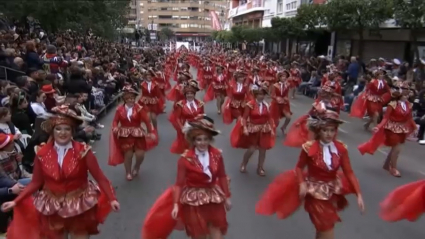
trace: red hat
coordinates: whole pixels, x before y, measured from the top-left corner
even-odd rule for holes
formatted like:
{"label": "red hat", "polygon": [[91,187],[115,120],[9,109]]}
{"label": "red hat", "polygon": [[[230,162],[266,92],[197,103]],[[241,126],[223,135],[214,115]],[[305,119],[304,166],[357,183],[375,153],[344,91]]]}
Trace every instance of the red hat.
{"label": "red hat", "polygon": [[52,85],[53,84],[46,84],[48,85],[43,85],[41,89],[42,92],[46,94],[52,94],[56,92]]}
{"label": "red hat", "polygon": [[7,146],[10,142],[13,142],[14,136],[10,134],[6,134],[0,133],[0,149],[2,149]]}
{"label": "red hat", "polygon": [[58,106],[51,109],[51,110],[55,115],[51,117],[47,120],[42,123],[41,128],[48,133],[51,133],[54,127],[62,124],[69,125],[73,127],[83,122],[83,119],[79,116],[77,114],[74,110],[70,109],[68,105],[64,104],[59,106]]}
{"label": "red hat", "polygon": [[130,96],[137,96],[139,94],[136,90],[135,91],[131,85],[125,85],[122,90],[123,94],[122,96],[124,100]]}
{"label": "red hat", "polygon": [[269,94],[269,83],[266,81],[263,82],[259,84],[256,84],[252,86],[252,91],[254,95],[256,95],[260,93]]}
{"label": "red hat", "polygon": [[[220,134],[220,131],[214,128],[214,120],[211,118],[205,115],[201,115],[203,116],[198,117],[194,120],[187,123],[193,128],[196,128],[204,130],[209,132],[213,136]],[[186,135],[190,134],[190,130],[189,128],[186,132]]]}
{"label": "red hat", "polygon": [[195,93],[199,91],[200,89],[198,85],[198,82],[194,80],[189,80],[186,84],[184,88],[184,92],[185,94],[189,92]]}

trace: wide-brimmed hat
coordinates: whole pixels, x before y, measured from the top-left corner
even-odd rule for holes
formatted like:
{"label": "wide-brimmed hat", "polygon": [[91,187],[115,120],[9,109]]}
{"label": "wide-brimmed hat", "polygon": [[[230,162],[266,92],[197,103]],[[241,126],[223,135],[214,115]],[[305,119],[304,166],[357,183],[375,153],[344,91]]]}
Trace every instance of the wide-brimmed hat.
{"label": "wide-brimmed hat", "polygon": [[252,71],[260,71],[260,68],[257,66],[253,66]]}
{"label": "wide-brimmed hat", "polygon": [[192,75],[188,72],[184,71],[180,71],[178,74],[181,76],[183,76],[189,79],[192,79]]}
{"label": "wide-brimmed hat", "polygon": [[246,73],[243,69],[239,68],[234,72],[234,75],[235,77],[239,76],[243,76],[247,75],[247,71]]}
{"label": "wide-brimmed hat", "polygon": [[199,91],[200,89],[197,81],[195,80],[190,80],[185,84],[183,92],[186,94],[186,93],[190,92],[195,93]]}
{"label": "wide-brimmed hat", "polygon": [[256,95],[260,93],[269,94],[269,83],[266,81],[256,84],[252,85],[251,89],[254,95]]}
{"label": "wide-brimmed hat", "polygon": [[10,134],[8,134],[0,133],[0,149],[3,149],[5,147],[10,143],[14,141],[14,135]]}
{"label": "wide-brimmed hat", "polygon": [[46,94],[52,94],[56,92],[56,90],[54,89],[52,84],[47,84],[45,85],[44,85],[41,87],[41,91]]}
{"label": "wide-brimmed hat", "polygon": [[52,133],[52,131],[55,126],[63,124],[75,127],[82,123],[84,121],[82,117],[78,116],[78,115],[74,110],[70,109],[68,105],[64,104],[63,105],[57,106],[51,109],[51,112],[54,114],[47,119],[47,120],[42,123],[41,127],[44,131],[48,133]]}
{"label": "wide-brimmed hat", "polygon": [[284,74],[288,75],[287,76],[287,78],[291,76],[290,72],[287,70],[282,70],[284,71],[279,71],[276,76],[278,78]]}
{"label": "wide-brimmed hat", "polygon": [[208,131],[213,136],[220,134],[220,131],[215,129],[214,124],[214,120],[211,118],[205,115],[202,115],[202,116],[188,123],[191,127],[202,129]]}
{"label": "wide-brimmed hat", "polygon": [[124,99],[130,97],[128,96],[132,96],[137,97],[139,95],[139,91],[138,93],[131,85],[125,85],[122,90],[122,96]]}
{"label": "wide-brimmed hat", "polygon": [[318,112],[318,113],[314,115],[310,115],[308,119],[308,127],[313,130],[317,130],[323,127],[325,127],[331,125],[338,126],[343,123],[345,123],[343,121],[339,119],[339,115],[335,109],[328,107],[322,112]]}

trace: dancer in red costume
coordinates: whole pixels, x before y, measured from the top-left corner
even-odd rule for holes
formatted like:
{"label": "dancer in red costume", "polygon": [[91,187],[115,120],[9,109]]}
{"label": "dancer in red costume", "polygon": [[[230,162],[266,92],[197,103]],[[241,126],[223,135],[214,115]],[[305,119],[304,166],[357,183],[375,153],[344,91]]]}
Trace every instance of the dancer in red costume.
{"label": "dancer in red costume", "polygon": [[147,112],[148,116],[156,130],[157,128],[157,115],[163,113],[165,105],[164,98],[162,96],[161,87],[158,83],[154,81],[156,74],[151,68],[144,76],[145,80],[142,82],[140,87],[141,91],[141,96],[138,103],[145,108],[145,112]]}
{"label": "dancer in red costume", "polygon": [[[7,239],[34,239],[38,238],[55,239],[60,238],[87,239],[92,235],[99,234],[98,225],[104,222],[111,209],[117,211],[120,207],[109,181],[101,170],[90,146],[72,140],[73,130],[78,124],[82,122],[75,112],[70,109],[65,105],[51,109],[56,114],[42,124],[42,128],[51,135],[51,139],[40,147],[36,147],[37,152],[34,162],[34,168],[32,180],[23,192],[13,201],[4,203],[2,207],[2,211],[8,211],[14,208],[14,219],[8,230]],[[99,185],[88,179],[89,172]]]}
{"label": "dancer in red costume", "polygon": [[[145,152],[155,147],[158,142],[156,132],[146,112],[147,109],[140,105],[135,103],[138,93],[129,86],[123,88],[123,96],[124,104],[119,106],[116,111],[112,124],[109,146],[109,158],[108,165],[115,166],[124,163],[124,166],[127,180],[131,180],[138,175],[140,168],[145,156]],[[132,162],[133,154],[136,156],[136,162],[132,170]],[[145,125],[146,131],[142,126],[143,123]]]}
{"label": "dancer in red costume", "polygon": [[292,62],[292,66],[290,70],[291,78],[291,85],[292,87],[290,91],[291,98],[294,99],[296,94],[295,95],[297,87],[301,84],[302,81],[301,76],[301,72],[299,69],[299,64],[297,61],[293,61],[295,62]]}
{"label": "dancer in red costume", "polygon": [[279,126],[279,122],[281,118],[285,118],[284,124],[280,128],[284,136],[286,133],[286,129],[291,119],[292,113],[290,108],[289,93],[290,85],[287,79],[290,77],[290,73],[286,70],[278,73],[276,78],[279,79],[277,83],[273,84],[271,97],[272,97],[271,107],[271,111],[275,122],[275,126],[277,127]]}
{"label": "dancer in red costume", "polygon": [[229,87],[227,90],[227,98],[223,106],[223,122],[226,124],[231,124],[235,120],[242,116],[246,102],[249,101],[250,94],[249,93],[249,84],[246,83],[246,73],[239,69],[234,72],[234,78],[235,80],[229,83]]}
{"label": "dancer in red costume", "polygon": [[169,119],[172,124],[177,132],[177,137],[174,141],[171,147],[170,151],[173,153],[180,154],[190,147],[185,138],[183,131],[188,125],[188,123],[198,118],[204,114],[204,103],[201,101],[195,98],[196,94],[199,90],[198,83],[194,80],[190,80],[183,89],[184,93],[185,99],[180,101],[176,103],[173,110],[170,115]]}
{"label": "dancer in red costume", "polygon": [[369,130],[370,125],[372,124],[375,126],[377,126],[380,115],[382,115],[382,110],[385,105],[391,100],[391,90],[389,86],[386,82],[384,78],[386,71],[383,69],[378,69],[375,73],[376,78],[371,80],[366,86],[365,92],[359,95],[356,100],[353,104],[351,108],[351,116],[359,118],[363,118],[366,112],[370,118],[368,122],[364,126],[365,130]]}
{"label": "dancer in red costume", "polygon": [[202,119],[190,122],[185,129],[186,138],[192,146],[182,154],[178,161],[177,178],[175,186],[169,189],[160,196],[148,213],[143,226],[142,233],[142,239],[149,239],[168,238],[174,228],[178,225],[183,225],[188,236],[194,239],[205,238],[218,239],[222,239],[226,233],[228,226],[226,218],[226,209],[229,210],[231,206],[230,197],[230,193],[222,155],[220,150],[215,148],[211,145],[214,136],[220,133],[214,127],[213,120],[205,116]]}
{"label": "dancer in red costume", "polygon": [[232,147],[246,149],[240,169],[241,174],[246,172],[246,167],[253,153],[257,150],[259,151],[259,156],[257,170],[257,174],[260,176],[265,176],[264,164],[266,155],[266,151],[274,147],[275,141],[275,128],[274,121],[271,114],[270,107],[264,100],[265,96],[268,92],[269,86],[267,82],[265,82],[260,85],[254,85],[252,90],[255,98],[246,103],[243,115],[238,121],[231,132],[231,143]]}
{"label": "dancer in red costume", "polygon": [[420,180],[399,187],[392,191],[384,200],[381,204],[380,216],[384,221],[394,222],[402,220],[415,221],[419,219],[425,212],[425,207],[424,203],[425,195],[425,180]]}
{"label": "dancer in red costume", "polygon": [[170,90],[166,96],[167,100],[172,101],[175,103],[185,99],[184,92],[183,93],[184,88],[187,83],[191,78],[190,74],[189,74],[185,72],[180,72],[178,75],[178,80],[177,78],[178,83],[174,85],[174,87]]}
{"label": "dancer in red costume", "polygon": [[339,126],[343,122],[338,119],[338,115],[335,111],[327,110],[318,117],[309,119],[309,126],[315,135],[315,139],[304,144],[297,164],[295,170],[285,172],[278,176],[269,186],[256,206],[256,212],[263,215],[272,215],[276,213],[280,219],[284,219],[290,216],[303,204],[305,209],[309,214],[310,218],[316,229],[316,239],[334,239],[334,225],[341,220],[338,215],[338,211],[342,210],[349,204],[344,195],[354,192],[357,196],[357,201],[360,211],[364,212],[364,204],[357,179],[351,167],[348,152],[346,146],[341,142],[334,139]]}
{"label": "dancer in red costume", "polygon": [[311,110],[307,114],[302,116],[295,121],[291,126],[289,130],[283,143],[285,146],[294,147],[300,147],[309,140],[313,139],[311,134],[308,129],[307,125],[307,121],[310,116],[314,116],[318,113],[322,112],[327,108],[333,108],[338,114],[343,105],[341,101],[341,96],[335,93],[335,89],[327,83],[321,89],[319,93],[318,97],[313,104]]}
{"label": "dancer in red costume", "polygon": [[205,102],[208,102],[214,99],[216,99],[216,103],[217,111],[218,114],[221,114],[221,109],[224,102],[228,85],[227,79],[225,74],[223,71],[223,66],[219,65],[216,68],[216,75],[213,77],[211,85],[210,85],[205,94],[204,99]]}
{"label": "dancer in red costume", "polygon": [[209,59],[205,61],[205,65],[201,70],[202,74],[200,78],[200,87],[203,89],[207,90],[211,83],[213,78],[214,73],[214,69],[211,65],[211,61]]}
{"label": "dancer in red costume", "polygon": [[405,81],[400,83],[396,91],[392,93],[393,99],[388,105],[384,116],[379,125],[373,129],[374,133],[370,140],[358,147],[359,151],[363,154],[367,153],[372,154],[382,145],[391,147],[391,149],[387,156],[386,160],[383,167],[386,170],[394,177],[400,177],[401,175],[397,168],[397,162],[401,150],[401,146],[405,143],[407,137],[416,130],[416,124],[413,119],[412,112],[412,105],[408,100],[410,89],[408,81]]}

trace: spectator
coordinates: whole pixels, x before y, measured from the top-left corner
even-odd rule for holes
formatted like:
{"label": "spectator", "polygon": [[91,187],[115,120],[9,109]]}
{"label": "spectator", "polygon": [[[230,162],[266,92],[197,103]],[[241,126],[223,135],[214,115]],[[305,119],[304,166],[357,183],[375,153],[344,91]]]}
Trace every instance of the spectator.
{"label": "spectator", "polygon": [[312,71],[311,74],[310,78],[308,82],[302,82],[298,88],[299,92],[306,92],[306,91],[309,87],[313,85],[317,85],[318,80],[320,83],[320,80],[318,76],[317,71]]}
{"label": "spectator", "polygon": [[[0,204],[4,204],[3,203],[14,199],[25,187],[9,177],[3,173],[0,173]],[[0,233],[4,233],[7,231],[7,227],[9,222],[12,218],[12,212],[7,212],[7,213],[0,211]]]}
{"label": "spectator", "polygon": [[15,149],[14,136],[9,134],[0,133],[0,172],[5,174],[9,176],[13,180],[20,184],[25,186],[29,184],[31,180],[32,175],[24,170],[21,163],[22,159],[22,155],[17,153]]}
{"label": "spectator", "polygon": [[48,112],[56,105],[56,101],[55,100],[54,95],[56,92],[51,83],[47,83],[49,84],[46,84],[41,87],[41,91],[45,94],[46,98],[43,103],[44,103],[45,107]]}
{"label": "spectator", "polygon": [[50,115],[47,110],[46,106],[45,106],[44,102],[46,99],[46,94],[42,91],[38,91],[38,93],[32,97],[30,106],[35,115],[34,119],[34,121],[36,117],[44,118],[48,118]]}
{"label": "spectator", "polygon": [[26,44],[26,49],[25,60],[28,68],[32,68],[38,70],[42,69],[42,63],[38,54],[35,50],[36,50],[34,41],[27,41]]}
{"label": "spectator", "polygon": [[32,128],[30,119],[27,112],[28,106],[28,102],[25,97],[25,93],[20,93],[12,98],[11,103],[11,112],[12,116],[11,118],[12,122],[22,133],[26,134],[33,135],[33,130]]}
{"label": "spectator", "polygon": [[91,88],[88,84],[86,80],[83,78],[85,71],[81,69],[77,66],[72,66],[70,69],[70,73],[71,73],[70,77],[70,81],[65,85],[65,89],[68,93],[73,94],[79,93],[79,92],[83,91],[87,93],[91,93]]}
{"label": "spectator", "polygon": [[360,69],[360,66],[356,58],[357,57],[351,57],[350,61],[351,61],[348,67],[347,73],[348,75],[348,82],[349,82],[353,85],[355,85],[357,82]]}

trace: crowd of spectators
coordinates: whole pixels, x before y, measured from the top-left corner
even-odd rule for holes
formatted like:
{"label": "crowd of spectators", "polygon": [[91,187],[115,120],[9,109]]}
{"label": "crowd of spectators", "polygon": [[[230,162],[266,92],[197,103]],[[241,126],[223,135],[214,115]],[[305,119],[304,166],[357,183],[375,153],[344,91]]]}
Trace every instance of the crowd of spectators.
{"label": "crowd of spectators", "polygon": [[[105,40],[90,33],[80,34],[71,31],[67,31],[55,34],[48,34],[41,29],[27,29],[24,24],[17,24],[8,29],[0,30],[0,185],[0,203],[10,200],[21,192],[31,179],[32,166],[35,154],[34,147],[48,140],[48,136],[41,128],[42,122],[51,115],[50,111],[53,107],[67,104],[85,120],[75,133],[74,139],[90,143],[100,139],[101,135],[97,133],[95,129],[104,127],[97,122],[101,111],[110,103],[117,99],[120,91],[125,83],[137,81],[137,75],[133,74],[135,68],[137,64],[133,59],[141,59],[140,50],[134,49],[129,45]],[[0,234],[5,232],[11,215],[0,212]]]}

